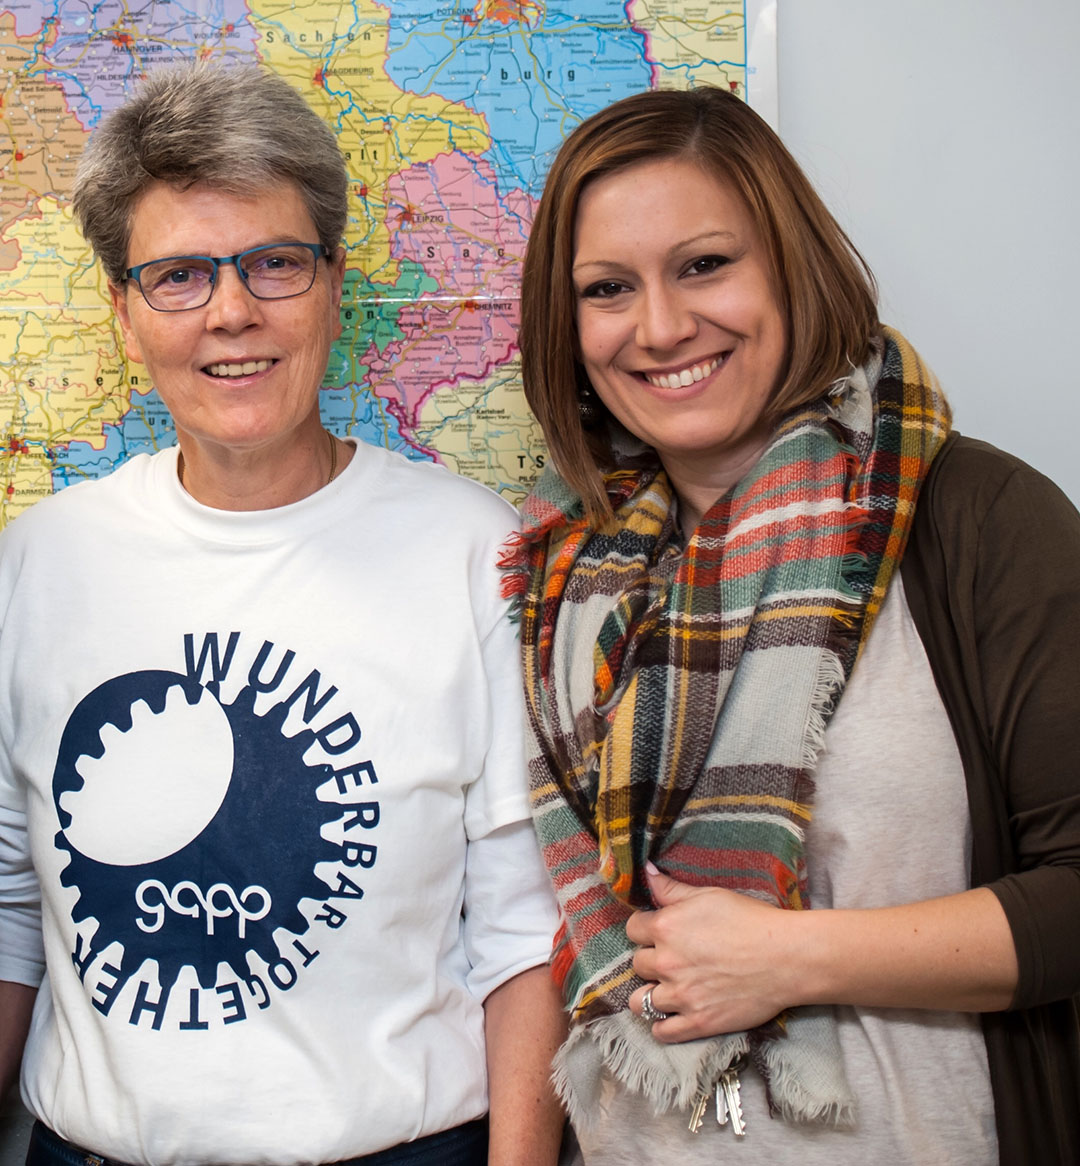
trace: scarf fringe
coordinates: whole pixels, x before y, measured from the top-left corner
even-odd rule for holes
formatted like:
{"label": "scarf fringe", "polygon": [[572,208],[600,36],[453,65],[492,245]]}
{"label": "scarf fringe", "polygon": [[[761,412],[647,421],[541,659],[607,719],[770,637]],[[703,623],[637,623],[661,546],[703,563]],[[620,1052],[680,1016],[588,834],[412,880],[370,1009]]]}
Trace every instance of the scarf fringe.
{"label": "scarf fringe", "polygon": [[785,1121],[831,1126],[837,1128],[850,1128],[855,1125],[857,1104],[855,1098],[849,1091],[829,1097],[813,1095],[804,1085],[804,1075],[792,1067],[781,1040],[774,1042],[763,1042],[756,1048],[756,1058],[768,1083],[770,1106]]}
{"label": "scarf fringe", "polygon": [[[740,1057],[752,1052],[747,1032],[663,1046],[652,1037],[651,1026],[627,1010],[574,1028],[554,1059],[553,1083],[574,1127],[586,1127],[602,1116],[601,1093],[604,1070],[619,1084],[648,1101],[656,1112],[689,1111],[703,1091],[712,1091],[721,1073]],[[819,1041],[801,1042],[795,1047],[784,1036],[755,1042],[752,1059],[767,1082],[771,1109],[785,1120],[847,1129],[855,1124],[856,1101],[841,1074],[836,1078],[834,1058],[827,1056],[814,1063]],[[807,1027],[828,1023],[820,1010],[812,1010],[803,1022]],[[806,1084],[809,1080],[820,1090],[816,1095]]]}
{"label": "scarf fringe", "polygon": [[505,541],[496,560],[501,576],[499,585],[501,597],[509,602],[508,617],[512,623],[520,625],[523,615],[525,601],[529,586],[531,571],[529,556],[530,543],[523,533],[519,531],[511,534]]}
{"label": "scarf fringe", "polygon": [[747,1033],[664,1046],[652,1037],[651,1026],[627,1010],[574,1028],[555,1057],[552,1081],[573,1125],[586,1126],[600,1117],[600,1089],[604,1070],[629,1090],[644,1097],[658,1114],[670,1110],[689,1110],[704,1089],[712,1089],[720,1073],[750,1048]]}
{"label": "scarf fringe", "polygon": [[836,701],[844,686],[846,678],[842,662],[834,652],[826,651],[821,655],[814,684],[801,753],[802,764],[808,769],[813,769],[825,746],[826,727],[834,709]]}

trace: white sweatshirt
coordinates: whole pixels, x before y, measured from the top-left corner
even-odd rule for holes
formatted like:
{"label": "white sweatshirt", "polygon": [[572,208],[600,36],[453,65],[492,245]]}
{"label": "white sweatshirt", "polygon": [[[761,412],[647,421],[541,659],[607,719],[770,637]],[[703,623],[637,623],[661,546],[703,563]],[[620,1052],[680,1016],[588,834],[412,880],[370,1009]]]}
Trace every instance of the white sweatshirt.
{"label": "white sweatshirt", "polygon": [[24,1061],[22,1094],[30,1109],[65,1139],[121,1161],[151,1164],[333,1162],[454,1126],[486,1112],[482,1000],[496,985],[548,958],[555,911],[527,816],[516,637],[499,594],[495,558],[515,519],[512,509],[484,487],[362,444],[340,478],[300,503],[265,512],[222,512],[199,505],[178,485],[175,449],[131,461],[104,481],[71,487],[19,517],[0,540],[0,978],[33,983],[47,965]]}

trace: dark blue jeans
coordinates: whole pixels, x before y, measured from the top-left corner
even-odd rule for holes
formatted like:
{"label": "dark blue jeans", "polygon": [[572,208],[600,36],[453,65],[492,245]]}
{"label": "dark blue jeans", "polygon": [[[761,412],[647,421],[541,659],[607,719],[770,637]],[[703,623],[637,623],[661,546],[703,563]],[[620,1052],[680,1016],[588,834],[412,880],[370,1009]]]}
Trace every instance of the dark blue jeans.
{"label": "dark blue jeans", "polygon": [[[486,1166],[488,1140],[486,1120],[479,1120],[369,1155],[344,1161],[337,1166]],[[25,1166],[127,1166],[67,1143],[41,1123],[37,1121],[33,1127]]]}

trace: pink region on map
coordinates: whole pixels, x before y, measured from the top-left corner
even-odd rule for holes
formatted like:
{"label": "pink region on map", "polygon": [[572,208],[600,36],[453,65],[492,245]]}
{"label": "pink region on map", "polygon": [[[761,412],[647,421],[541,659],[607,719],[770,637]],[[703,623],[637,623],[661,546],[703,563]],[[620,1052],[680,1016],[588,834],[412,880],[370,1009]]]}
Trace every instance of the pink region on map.
{"label": "pink region on map", "polygon": [[454,152],[401,171],[388,182],[387,222],[391,232],[391,252],[396,259],[414,262],[438,282],[439,292],[401,310],[396,323],[403,336],[380,352],[370,351],[363,359],[369,368],[368,381],[375,395],[385,400],[406,438],[418,425],[420,410],[432,393],[465,380],[481,381],[509,359],[515,347],[521,264],[535,204],[522,190],[500,194],[492,168],[481,159]]}
{"label": "pink region on map", "polygon": [[445,302],[422,300],[401,310],[397,321],[405,339],[387,347],[381,354],[372,350],[363,358],[369,369],[367,381],[375,395],[387,401],[387,409],[397,419],[406,439],[417,426],[421,408],[431,393],[464,380],[482,381],[498,366],[506,362],[516,346],[517,300]]}
{"label": "pink region on map", "polygon": [[392,231],[392,255],[414,261],[439,282],[441,294],[483,299],[518,298],[521,266],[535,202],[521,190],[499,192],[493,170],[484,160],[456,153],[438,155],[432,162],[412,166],[392,178],[387,187],[388,204],[386,220]]}

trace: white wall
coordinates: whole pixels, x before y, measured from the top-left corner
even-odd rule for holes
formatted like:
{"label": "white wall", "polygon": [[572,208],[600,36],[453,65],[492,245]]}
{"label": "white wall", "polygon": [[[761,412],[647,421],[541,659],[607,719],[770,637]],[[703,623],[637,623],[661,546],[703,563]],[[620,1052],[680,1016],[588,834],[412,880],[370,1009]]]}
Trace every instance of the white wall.
{"label": "white wall", "polygon": [[873,269],[880,285],[883,319],[899,328],[934,368],[953,404],[957,429],[1010,450],[1053,478],[1080,505],[1080,379],[1077,348],[1080,316],[1080,2],[1074,0],[778,0],[780,133]]}

